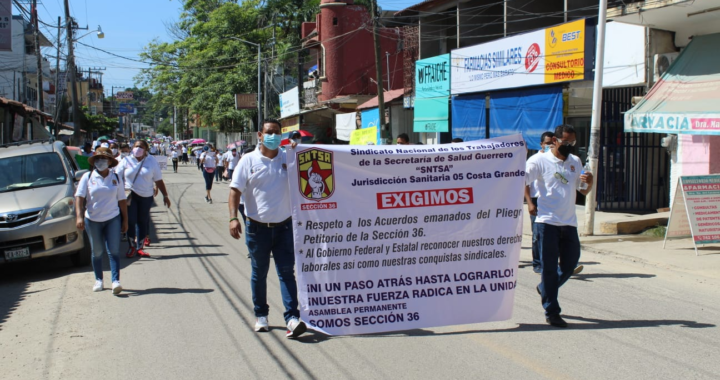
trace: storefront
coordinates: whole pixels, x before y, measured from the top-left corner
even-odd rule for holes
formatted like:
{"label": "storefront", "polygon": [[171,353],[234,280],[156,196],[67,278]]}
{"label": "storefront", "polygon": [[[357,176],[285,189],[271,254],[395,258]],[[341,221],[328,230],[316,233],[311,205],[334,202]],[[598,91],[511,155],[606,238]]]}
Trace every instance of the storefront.
{"label": "storefront", "polygon": [[625,114],[624,126],[626,132],[667,134],[661,143],[671,155],[670,191],[669,195],[671,200],[680,176],[713,174],[720,173],[720,65],[720,33],[695,36],[655,85],[639,103]]}
{"label": "storefront", "polygon": [[452,137],[467,140],[521,133],[524,137],[530,150],[539,150],[540,137],[544,131],[550,131],[563,122],[565,106],[564,85],[571,81],[592,80],[592,66],[595,41],[595,25],[586,25],[586,20],[582,19],[556,26],[461,49],[451,51]]}

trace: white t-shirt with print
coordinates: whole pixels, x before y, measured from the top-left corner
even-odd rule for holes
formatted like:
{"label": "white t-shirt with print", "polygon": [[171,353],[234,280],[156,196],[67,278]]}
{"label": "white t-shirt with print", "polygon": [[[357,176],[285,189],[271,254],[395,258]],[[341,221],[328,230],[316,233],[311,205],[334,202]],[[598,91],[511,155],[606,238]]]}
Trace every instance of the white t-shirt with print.
{"label": "white t-shirt with print", "polygon": [[142,161],[145,161],[139,175],[135,178],[137,171],[141,164],[132,154],[122,160],[116,169],[116,173],[124,173],[125,188],[131,190],[140,196],[145,197],[150,197],[154,195],[154,183],[162,179],[162,171],[155,157],[151,155],[146,156]]}
{"label": "white t-shirt with print", "polygon": [[251,153],[244,155],[234,170],[230,187],[238,189],[243,194],[246,216],[261,223],[279,223],[291,217],[291,207],[287,174],[286,155],[284,151],[280,150],[274,159],[266,158],[258,149]]}
{"label": "white t-shirt with print", "polygon": [[200,160],[204,160],[203,162],[203,166],[207,168],[214,168],[217,166],[216,159],[216,153],[214,152],[203,152],[200,157]]}
{"label": "white t-shirt with print", "polygon": [[[582,167],[580,159],[576,156],[571,154],[565,161],[559,159],[553,153],[549,152],[545,154],[535,154],[526,162],[526,183],[529,187],[535,180],[538,193],[538,213],[535,222],[561,226],[570,226],[577,227],[577,220],[575,206],[576,192],[580,185],[580,178]],[[562,179],[556,177],[557,172],[568,181],[564,184]]]}
{"label": "white t-shirt with print", "polygon": [[79,182],[75,196],[85,198],[85,202],[86,208],[85,217],[95,222],[105,222],[121,214],[117,202],[126,199],[123,182],[119,176],[110,170],[104,179],[95,169],[93,171],[84,175]]}

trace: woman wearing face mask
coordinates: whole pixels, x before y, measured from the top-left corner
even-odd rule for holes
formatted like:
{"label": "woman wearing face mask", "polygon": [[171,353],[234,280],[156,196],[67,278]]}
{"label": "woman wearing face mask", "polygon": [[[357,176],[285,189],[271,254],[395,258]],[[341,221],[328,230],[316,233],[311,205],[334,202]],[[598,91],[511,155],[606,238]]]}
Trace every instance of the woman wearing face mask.
{"label": "woman wearing face mask", "polygon": [[159,165],[154,156],[149,155],[149,147],[147,141],[137,140],[133,146],[132,154],[122,160],[116,170],[123,177],[126,192],[129,191],[128,210],[129,227],[128,232],[129,248],[125,257],[133,257],[136,253],[140,256],[150,257],[144,250],[149,241],[148,237],[150,216],[150,209],[153,201],[154,185],[163,193],[164,203],[167,207],[171,205],[165,185],[162,179],[162,173]]}
{"label": "woman wearing face mask", "polygon": [[213,181],[217,167],[217,159],[218,159],[215,148],[207,145],[203,148],[203,152],[200,157],[200,165],[201,165],[206,186],[206,196],[205,198],[206,202],[212,204],[211,189],[212,189]]}
{"label": "woman wearing face mask", "polygon": [[79,183],[75,194],[76,200],[76,225],[79,230],[87,229],[93,256],[92,264],[96,280],[92,290],[96,292],[103,290],[103,282],[102,259],[105,253],[109,255],[112,280],[112,290],[114,295],[118,295],[122,290],[119,280],[120,274],[119,252],[120,246],[120,233],[128,230],[128,221],[126,197],[122,181],[118,175],[109,169],[118,164],[110,149],[101,147],[96,150],[95,155],[87,160],[96,168],[82,177]]}
{"label": "woman wearing face mask", "polygon": [[130,154],[131,150],[130,146],[126,143],[122,143],[120,146],[120,159],[127,157]]}
{"label": "woman wearing face mask", "polygon": [[109,147],[113,156],[116,160],[119,160],[121,158],[120,153],[119,145],[115,142],[113,142],[109,144]]}

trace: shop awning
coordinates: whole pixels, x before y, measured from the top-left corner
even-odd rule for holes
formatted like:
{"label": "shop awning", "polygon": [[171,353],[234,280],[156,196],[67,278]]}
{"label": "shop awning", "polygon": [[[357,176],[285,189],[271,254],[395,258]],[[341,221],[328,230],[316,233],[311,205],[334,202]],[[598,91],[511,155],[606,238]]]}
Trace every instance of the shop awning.
{"label": "shop awning", "polygon": [[720,33],[694,37],[690,44],[684,49],[662,77],[639,103],[625,114],[624,128],[626,132],[673,133],[707,135],[720,135],[720,64]]}
{"label": "shop awning", "polygon": [[[384,103],[386,104],[390,102],[403,96],[404,94],[404,89],[397,89],[395,90],[387,91],[383,93]],[[378,98],[377,96],[373,98],[362,104],[357,107],[357,110],[369,109],[371,108],[378,107]]]}

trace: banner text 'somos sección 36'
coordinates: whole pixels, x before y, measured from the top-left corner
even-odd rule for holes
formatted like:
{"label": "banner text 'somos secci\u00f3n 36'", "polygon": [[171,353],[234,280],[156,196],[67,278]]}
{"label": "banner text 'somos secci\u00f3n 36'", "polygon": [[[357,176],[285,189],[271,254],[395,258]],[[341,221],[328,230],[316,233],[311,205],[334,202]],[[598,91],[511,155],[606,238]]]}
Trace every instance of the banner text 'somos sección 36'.
{"label": "banner text 'somos secci\u00f3n 36'", "polygon": [[526,147],[520,134],[458,144],[413,146],[334,146],[300,145],[288,152],[288,167],[293,209],[295,251],[301,316],[312,329],[332,335],[358,334],[503,320],[511,318],[522,234],[522,226]]}

